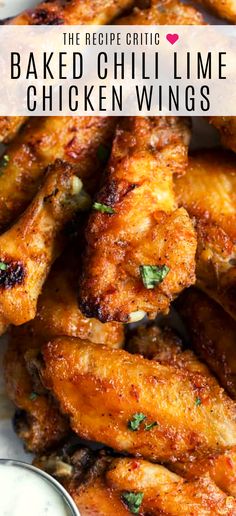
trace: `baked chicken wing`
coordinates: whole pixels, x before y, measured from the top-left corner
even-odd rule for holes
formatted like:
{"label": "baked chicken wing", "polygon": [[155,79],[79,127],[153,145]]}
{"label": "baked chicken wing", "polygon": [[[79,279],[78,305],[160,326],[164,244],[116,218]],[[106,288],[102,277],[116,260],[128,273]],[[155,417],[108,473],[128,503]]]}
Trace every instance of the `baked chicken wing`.
{"label": "baked chicken wing", "polygon": [[[127,349],[132,353],[139,353],[146,358],[155,360],[164,365],[170,365],[175,367],[197,372],[206,375],[210,375],[208,370],[196,357],[191,350],[183,350],[183,345],[180,339],[168,328],[161,329],[152,325],[150,328],[141,327],[136,330],[127,344]],[[236,448],[232,447],[222,453],[208,455],[196,459],[192,456],[189,461],[179,461],[173,462],[169,465],[174,471],[190,480],[196,479],[202,477],[206,474],[210,476],[219,488],[232,496],[236,496]],[[191,312],[193,316],[191,323],[196,326],[200,325],[199,320],[199,313],[204,310],[204,303],[200,304],[201,308],[198,308],[196,298],[190,301],[190,297],[187,292],[182,295],[185,300],[185,305],[182,305],[182,314],[186,310],[188,315]],[[209,313],[209,308],[205,308],[206,320]],[[196,336],[194,336],[196,350],[198,349]],[[215,337],[217,334],[218,325],[216,322]],[[210,361],[214,360],[214,352]],[[208,322],[212,321],[211,316]],[[190,329],[190,320],[188,327]],[[222,363],[222,369],[225,367]]]}
{"label": "baked chicken wing", "polygon": [[87,343],[78,339],[71,339],[64,337],[48,343],[43,349],[45,365],[42,369],[43,382],[52,391],[59,402],[62,412],[70,417],[71,427],[80,437],[101,442],[119,451],[126,452],[156,461],[173,461],[179,459],[187,461],[192,457],[201,457],[207,454],[223,451],[236,444],[236,411],[234,402],[227,397],[205,366],[188,368],[167,365],[119,350]]}
{"label": "baked chicken wing", "polygon": [[191,289],[183,293],[177,303],[177,307],[186,326],[191,340],[191,344],[196,352],[218,378],[222,386],[227,390],[231,397],[236,398],[236,322],[215,302],[202,292],[196,289]]}
{"label": "baked chicken wing", "polygon": [[175,179],[175,189],[179,205],[185,207],[195,223],[198,243],[196,259],[196,267],[197,285],[211,297],[221,304],[226,311],[234,318],[236,318],[236,211],[236,159],[233,154],[220,151],[198,151],[190,159],[188,170],[185,177]]}
{"label": "baked chicken wing", "polygon": [[171,301],[184,287],[189,286],[194,282],[196,240],[192,224],[186,211],[177,207],[173,190],[173,173],[184,173],[187,163],[187,146],[189,138],[189,131],[185,120],[174,117],[139,117],[124,119],[118,127],[113,145],[111,157],[102,190],[98,194],[86,233],[87,239],[87,248],[80,290],[80,308],[87,317],[97,317],[101,322],[112,321],[129,322],[142,319],[145,313],[154,318],[157,312],[167,312]]}
{"label": "baked chicken wing", "polygon": [[0,230],[6,228],[27,206],[36,193],[46,167],[57,159],[62,159],[75,165],[77,174],[82,180],[87,190],[93,192],[99,181],[100,173],[104,166],[104,157],[112,139],[116,122],[115,118],[89,117],[42,117],[31,119],[16,138],[8,147],[0,162]]}
{"label": "baked chicken wing", "polygon": [[235,0],[198,0],[202,5],[211,11],[216,15],[229,21],[235,23],[236,21],[236,7]]}
{"label": "baked chicken wing", "polygon": [[83,208],[85,199],[81,192],[83,183],[75,176],[74,168],[65,162],[58,160],[49,169],[41,188],[29,207],[15,224],[6,232],[0,236],[0,318],[6,325],[10,324],[19,325],[34,318],[39,294],[52,264],[60,253],[63,241],[63,228],[76,211]]}

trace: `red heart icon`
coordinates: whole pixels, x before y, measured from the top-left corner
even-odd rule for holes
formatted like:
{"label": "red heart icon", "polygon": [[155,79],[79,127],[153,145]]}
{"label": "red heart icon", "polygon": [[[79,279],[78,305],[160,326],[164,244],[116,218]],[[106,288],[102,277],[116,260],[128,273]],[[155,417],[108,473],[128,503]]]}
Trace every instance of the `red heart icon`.
{"label": "red heart icon", "polygon": [[170,33],[166,35],[166,37],[167,41],[173,45],[177,40],[178,42],[179,36],[179,35],[175,33],[176,34],[172,34]]}

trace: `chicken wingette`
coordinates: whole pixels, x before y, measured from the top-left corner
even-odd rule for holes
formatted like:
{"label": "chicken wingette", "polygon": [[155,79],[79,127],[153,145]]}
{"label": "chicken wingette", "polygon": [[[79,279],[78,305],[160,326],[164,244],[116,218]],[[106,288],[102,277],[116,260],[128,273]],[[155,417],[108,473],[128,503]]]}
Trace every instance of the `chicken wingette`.
{"label": "chicken wingette", "polygon": [[161,465],[152,464],[144,460],[138,460],[126,458],[113,460],[110,466],[110,470],[106,474],[106,481],[111,488],[118,492],[126,505],[132,510],[135,506],[134,500],[139,501],[139,514],[148,515],[166,515],[181,516],[192,515],[196,516],[235,515],[236,509],[236,500],[232,497],[228,496],[218,488],[212,480],[207,476],[191,481],[187,481],[182,478]]}
{"label": "chicken wingette", "polygon": [[232,151],[236,152],[236,117],[231,116],[219,117],[214,116],[216,117],[210,117],[210,123],[219,131],[222,145],[227,148],[231,149]]}
{"label": "chicken wingette", "polygon": [[52,269],[40,295],[38,300],[36,317],[32,321],[27,324],[28,331],[44,342],[54,337],[65,335],[82,339],[86,339],[94,343],[107,345],[115,348],[121,346],[124,340],[124,330],[122,324],[114,322],[103,324],[96,319],[89,319],[84,316],[78,308],[77,295],[78,272],[80,267],[81,257],[76,252],[75,247],[79,247],[76,241],[71,245],[71,249],[65,251],[62,257],[57,260]]}
{"label": "chicken wingette", "polygon": [[[182,342],[171,329],[167,328],[161,329],[152,325],[150,328],[141,327],[136,330],[133,335],[128,341],[127,348],[131,353],[137,353],[147,358],[155,360],[164,365],[170,365],[175,367],[194,371],[208,375],[210,374],[206,367],[200,362],[190,350],[184,350]],[[179,461],[173,462],[169,465],[174,471],[190,480],[198,478],[208,474],[220,489],[233,496],[236,496],[236,448],[232,447],[222,453],[218,454],[213,453],[209,456],[195,459],[193,457],[188,461]],[[197,305],[193,303],[194,308],[198,311]],[[206,309],[206,318],[209,312]],[[195,324],[194,320],[190,321]]]}
{"label": "chicken wingette", "polygon": [[221,452],[236,444],[236,410],[234,402],[227,397],[205,366],[188,368],[162,364],[136,355],[132,355],[125,351],[91,344],[77,339],[62,337],[50,342],[43,348],[44,366],[41,373],[45,386],[51,390],[60,404],[61,410],[70,417],[71,427],[80,437],[101,442],[119,451],[126,452],[156,461],[173,461],[178,459],[187,460],[191,457],[201,457],[211,453]]}
{"label": "chicken wingette", "polygon": [[197,286],[222,305],[225,310],[234,318],[236,318],[236,298],[235,293],[236,279],[236,158],[232,153],[212,151],[198,151],[190,158],[188,170],[185,177],[175,179],[175,189],[179,205],[184,207],[195,222],[198,242],[196,260],[196,266]]}
{"label": "chicken wingette", "polygon": [[35,459],[34,464],[52,475],[64,485],[74,499],[80,511],[83,516],[109,516],[116,513],[120,515],[129,514],[139,514],[144,516],[157,515],[180,515],[192,514],[196,516],[224,514],[231,515],[235,514],[236,502],[233,497],[229,497],[219,489],[208,476],[192,481],[187,481],[162,466],[145,461],[129,458],[112,458],[104,449],[98,453],[76,446],[70,450],[66,446],[48,455],[40,456]]}
{"label": "chicken wingette", "polygon": [[198,0],[198,2],[211,11],[216,15],[231,22],[236,23],[236,5],[235,0]]}
{"label": "chicken wingette", "polygon": [[19,325],[34,318],[38,299],[44,282],[50,270],[52,264],[60,253],[64,239],[63,230],[66,224],[79,209],[83,209],[86,199],[82,191],[82,182],[76,177],[74,168],[67,163],[57,160],[54,165],[50,166],[40,190],[28,208],[15,224],[7,231],[0,236],[0,320],[7,325],[10,324]]}
{"label": "chicken wingette", "polygon": [[184,292],[177,303],[178,310],[187,328],[193,348],[201,358],[218,378],[220,383],[233,399],[236,399],[236,322],[223,310],[219,304],[212,300],[204,293],[196,289],[191,289],[188,291]]}
{"label": "chicken wingette", "polygon": [[139,117],[123,119],[117,129],[110,159],[103,186],[96,199],[86,232],[87,247],[80,289],[80,308],[87,317],[96,317],[103,322],[111,321],[130,322],[141,319],[147,313],[149,317],[155,317],[157,312],[167,312],[171,301],[181,290],[195,281],[195,262],[196,240],[194,230],[188,214],[183,208],[178,210],[173,189],[173,173],[184,173],[187,165],[187,152],[189,137],[188,125],[185,120],[174,117]]}
{"label": "chicken wingette", "polygon": [[77,174],[83,181],[87,190],[93,192],[98,183],[110,143],[112,139],[116,122],[115,118],[89,117],[42,117],[31,119],[17,137],[8,147],[0,162],[0,230],[6,228],[27,206],[37,191],[46,167],[57,159],[63,159],[75,165]]}
{"label": "chicken wingette", "polygon": [[39,341],[21,327],[13,330],[8,345],[4,358],[4,372],[6,391],[10,399],[18,408],[14,418],[14,426],[18,435],[23,441],[28,451],[35,453],[40,453],[50,448],[62,440],[69,432],[69,425],[67,419],[60,414],[57,404],[49,392],[44,389],[37,373],[37,368],[32,365],[37,362],[40,351]]}

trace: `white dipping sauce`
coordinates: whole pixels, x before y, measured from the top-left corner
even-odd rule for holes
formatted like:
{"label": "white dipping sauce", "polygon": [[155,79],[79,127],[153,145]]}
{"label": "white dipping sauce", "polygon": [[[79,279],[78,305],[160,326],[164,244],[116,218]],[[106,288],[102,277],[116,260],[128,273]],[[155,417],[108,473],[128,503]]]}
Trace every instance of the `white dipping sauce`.
{"label": "white dipping sauce", "polygon": [[76,514],[70,507],[63,495],[56,486],[49,480],[38,472],[16,464],[13,462],[0,463],[0,516],[71,516]]}

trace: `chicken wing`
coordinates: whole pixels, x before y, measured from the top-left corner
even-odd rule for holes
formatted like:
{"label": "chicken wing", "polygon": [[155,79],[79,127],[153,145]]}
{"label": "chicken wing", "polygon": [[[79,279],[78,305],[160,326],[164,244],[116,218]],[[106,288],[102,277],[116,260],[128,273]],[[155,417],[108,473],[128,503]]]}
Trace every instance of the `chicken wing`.
{"label": "chicken wing", "polygon": [[184,516],[188,515],[201,516],[212,516],[225,514],[230,515],[234,515],[236,511],[236,500],[222,492],[208,476],[192,481],[186,481],[179,476],[171,472],[165,467],[142,460],[124,458],[114,460],[111,464],[110,469],[106,474],[106,481],[111,488],[119,492],[121,497],[124,501],[131,509],[137,505],[137,501],[140,508],[138,512],[142,515],[163,515]]}
{"label": "chicken wing", "polygon": [[49,169],[44,182],[39,192],[26,211],[15,224],[6,232],[0,236],[0,315],[5,324],[11,324],[19,325],[34,318],[39,294],[53,262],[61,251],[63,241],[62,232],[65,225],[79,208],[83,208],[84,198],[81,193],[82,183],[75,175],[74,168],[65,162],[58,160]]}
{"label": "chicken wing", "polygon": [[235,514],[236,501],[218,489],[214,483],[207,477],[194,481],[187,482],[182,478],[162,466],[142,460],[123,458],[114,459],[103,450],[98,453],[93,453],[89,450],[78,448],[69,454],[65,448],[54,453],[35,458],[34,464],[57,478],[66,488],[73,497],[82,515],[95,516],[93,515],[109,516],[116,513],[120,515],[133,513],[145,516],[161,514],[166,515],[193,514],[197,516],[223,514]]}
{"label": "chicken wing", "polygon": [[215,302],[202,292],[196,289],[190,289],[181,296],[177,303],[177,307],[187,327],[190,337],[192,346],[202,360],[206,362],[209,367],[218,378],[220,383],[228,392],[233,399],[236,399],[236,322]]}
{"label": "chicken wing", "polygon": [[173,173],[181,173],[185,170],[187,162],[187,147],[189,132],[185,120],[174,117],[139,118],[126,118],[118,127],[103,188],[98,195],[87,229],[87,249],[80,291],[80,308],[87,317],[97,317],[101,322],[112,321],[129,322],[140,319],[147,313],[152,318],[159,312],[167,312],[171,301],[183,288],[192,284],[194,279],[196,241],[192,224],[185,210],[176,208],[176,203],[173,191]]}
{"label": "chicken wing", "polygon": [[215,117],[210,117],[210,123],[219,131],[221,139],[221,142],[223,146],[230,149],[235,152],[236,152],[236,117],[231,116],[219,117]]}
{"label": "chicken wing", "polygon": [[87,343],[78,339],[71,339],[64,337],[48,343],[43,349],[45,367],[42,371],[43,382],[54,394],[63,412],[69,415],[72,429],[82,437],[104,443],[118,451],[127,452],[156,461],[187,460],[191,457],[200,457],[210,453],[223,451],[236,444],[235,404],[225,395],[216,382],[210,375],[198,370],[192,371],[185,368],[166,365],[145,359],[137,355],[131,355],[125,351]]}
{"label": "chicken wing", "polygon": [[6,390],[8,395],[11,400],[18,408],[14,420],[14,424],[16,432],[23,441],[28,451],[36,453],[40,453],[51,447],[62,440],[69,432],[69,426],[66,418],[60,414],[57,404],[49,392],[44,389],[35,368],[27,368],[27,362],[29,365],[29,353],[31,361],[36,360],[40,350],[39,341],[33,337],[30,333],[21,328],[13,329],[4,359],[4,373]]}
{"label": "chicken wing", "polygon": [[22,125],[27,119],[27,117],[20,116],[18,117],[14,117],[7,116],[5,117],[0,117],[0,143],[2,142],[7,143],[13,139]]}
{"label": "chicken wing", "polygon": [[236,280],[236,175],[236,157],[230,153],[219,151],[198,151],[190,160],[189,166],[185,177],[177,178],[175,182],[175,189],[179,205],[186,208],[190,216],[194,219],[197,232],[198,248],[197,246],[196,267],[197,285],[211,297],[220,303],[223,307],[232,317],[236,319],[236,298],[235,294]]}
{"label": "chicken wing", "polygon": [[103,169],[106,155],[113,136],[116,122],[115,118],[89,117],[43,117],[31,119],[15,140],[8,147],[0,162],[0,230],[6,228],[27,206],[38,189],[45,167],[54,162],[56,158],[65,160],[75,165],[77,175],[81,178],[89,192],[93,192],[99,181],[100,173]]}
{"label": "chicken wing", "polygon": [[150,0],[148,8],[144,9],[135,7],[131,13],[124,17],[120,18],[116,21],[116,24],[121,25],[200,25],[205,24],[203,15],[192,6],[183,3],[177,0]]}
{"label": "chicken wing", "polygon": [[52,338],[65,335],[82,339],[88,340],[93,343],[104,344],[114,348],[119,347],[123,344],[124,338],[124,329],[122,324],[114,322],[103,324],[96,319],[89,319],[83,316],[78,307],[77,296],[77,291],[78,271],[80,267],[80,257],[76,251],[76,246],[78,249],[78,244],[75,240],[70,250],[66,250],[63,256],[57,260],[50,273],[38,301],[36,317],[27,324],[28,331],[44,342]]}
{"label": "chicken wing", "polygon": [[[142,354],[145,358],[154,359],[164,365],[169,365],[197,372],[206,375],[210,374],[206,367],[200,362],[190,350],[183,350],[183,345],[180,339],[168,328],[162,329],[152,326],[148,328],[141,327],[136,330],[134,334],[127,344],[127,348],[130,352]],[[218,487],[232,496],[236,496],[236,448],[233,447],[220,454],[213,454],[195,460],[193,456],[190,461],[177,461],[169,464],[172,469],[179,474],[190,480],[202,477],[207,474],[211,477]],[[187,292],[182,295],[186,299],[185,306],[186,310],[196,310],[196,322],[198,318],[199,309],[196,302],[191,309],[187,303],[187,299],[190,304],[190,299]],[[195,324],[195,317],[193,317],[190,323]],[[208,311],[206,309],[206,319],[208,315]],[[205,306],[201,304],[203,311]]]}

